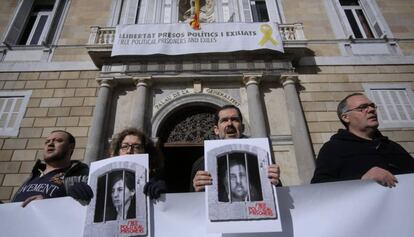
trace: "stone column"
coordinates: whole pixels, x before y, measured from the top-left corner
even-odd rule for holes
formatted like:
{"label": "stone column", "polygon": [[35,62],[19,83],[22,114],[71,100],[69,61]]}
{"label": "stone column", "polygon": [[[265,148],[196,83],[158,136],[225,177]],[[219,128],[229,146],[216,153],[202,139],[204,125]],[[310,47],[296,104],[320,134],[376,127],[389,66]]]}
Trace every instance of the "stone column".
{"label": "stone column", "polygon": [[150,85],[150,77],[133,77],[134,81],[136,85],[136,93],[133,107],[131,111],[131,118],[130,125],[133,127],[141,129],[144,128],[145,122],[145,115],[147,102],[148,92],[148,88]]}
{"label": "stone column", "polygon": [[110,106],[108,106],[110,103],[113,85],[114,84],[112,78],[103,78],[97,80],[100,86],[97,99],[95,108],[90,129],[84,162],[88,164],[88,165],[92,162],[100,159],[101,152],[103,147],[103,137],[105,133],[105,124],[107,112]]}
{"label": "stone column", "polygon": [[261,75],[257,74],[253,75],[245,74],[243,78],[246,87],[248,104],[249,118],[251,129],[252,137],[267,137],[266,127],[265,123],[263,107],[260,92],[259,86]]}
{"label": "stone column", "polygon": [[302,184],[309,183],[313,175],[315,167],[315,162],[313,148],[310,140],[309,133],[297,90],[298,77],[295,75],[281,75],[281,82],[283,86],[286,99],[288,114],[294,147],[296,159],[298,170],[298,175],[300,179]]}

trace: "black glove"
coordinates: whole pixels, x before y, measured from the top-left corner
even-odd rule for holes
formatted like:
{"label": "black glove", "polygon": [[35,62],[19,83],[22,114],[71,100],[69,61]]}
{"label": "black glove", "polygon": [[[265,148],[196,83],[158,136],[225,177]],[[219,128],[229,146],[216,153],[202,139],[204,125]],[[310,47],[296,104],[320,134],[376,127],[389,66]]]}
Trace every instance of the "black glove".
{"label": "black glove", "polygon": [[151,179],[146,183],[144,187],[144,194],[150,197],[150,199],[158,199],[162,193],[166,193],[167,191],[167,187],[165,181],[161,180]]}
{"label": "black glove", "polygon": [[68,189],[68,196],[70,196],[77,200],[86,201],[88,204],[93,197],[93,192],[90,186],[87,184],[83,182],[79,182],[77,183],[76,183]]}

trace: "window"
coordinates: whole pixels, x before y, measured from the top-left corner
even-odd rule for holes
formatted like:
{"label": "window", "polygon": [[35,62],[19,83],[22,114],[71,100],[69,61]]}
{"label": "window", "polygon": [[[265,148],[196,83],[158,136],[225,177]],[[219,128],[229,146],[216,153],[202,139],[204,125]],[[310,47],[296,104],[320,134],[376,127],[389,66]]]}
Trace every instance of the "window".
{"label": "window", "polygon": [[269,17],[268,14],[265,0],[250,0],[251,9],[253,20],[253,22],[265,22],[269,21]]}
{"label": "window", "polygon": [[374,0],[333,0],[333,4],[338,14],[347,38],[352,37],[357,39],[361,39],[380,38],[384,37],[386,32],[386,25],[376,4]]}
{"label": "window", "polygon": [[67,2],[66,0],[23,0],[20,5],[17,13],[14,18],[4,42],[7,45],[43,45],[52,43],[54,37],[59,23],[61,19],[64,8]]}
{"label": "window", "polygon": [[264,22],[269,21],[269,17],[265,0],[242,0],[242,4],[244,19],[245,22]]}
{"label": "window", "polygon": [[354,38],[374,38],[373,32],[372,32],[361,6],[359,4],[357,0],[340,0],[340,3],[347,18],[349,24],[352,30]]}
{"label": "window", "polygon": [[402,83],[400,84],[364,84],[364,88],[366,92],[370,99],[377,104],[378,108],[378,114],[381,128],[413,127],[414,127],[414,94],[409,83]]}
{"label": "window", "polygon": [[119,5],[120,13],[118,17],[117,16],[118,19],[117,24],[137,24],[140,10],[141,1],[139,0],[118,0],[117,4]]}
{"label": "window", "polygon": [[14,91],[12,92],[0,92],[0,136],[17,136],[19,129],[20,123],[24,115],[27,104],[30,96],[32,92],[30,91]]}

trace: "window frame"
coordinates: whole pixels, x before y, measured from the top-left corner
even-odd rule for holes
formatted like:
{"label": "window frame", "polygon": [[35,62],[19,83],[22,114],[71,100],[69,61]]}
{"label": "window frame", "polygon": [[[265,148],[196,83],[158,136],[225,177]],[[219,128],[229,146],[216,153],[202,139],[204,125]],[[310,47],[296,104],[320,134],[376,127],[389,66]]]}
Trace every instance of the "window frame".
{"label": "window frame", "polygon": [[381,56],[388,55],[393,55],[400,56],[402,53],[397,42],[393,39],[394,37],[382,14],[381,10],[378,6],[376,0],[357,0],[363,11],[364,15],[370,26],[372,32],[376,38],[359,38],[355,39],[351,28],[342,6],[338,0],[324,0],[325,9],[336,39],[338,39],[338,45],[342,56],[381,55]]}
{"label": "window frame", "polygon": [[[358,0],[359,5],[363,12],[364,16],[368,23],[376,39],[384,38],[385,36],[389,37],[393,37],[389,28],[386,23],[378,6],[375,0]],[[348,19],[345,14],[344,7],[341,5],[340,0],[324,0],[329,9],[329,3],[328,2],[332,3],[334,11],[339,19],[340,24],[339,28],[342,29],[342,32],[346,38],[354,37],[354,35]],[[345,8],[351,7],[346,5]],[[335,23],[335,27],[339,27]]]}
{"label": "window frame", "polygon": [[[21,122],[25,114],[25,113],[32,91],[30,90],[26,91],[1,91],[0,94],[0,98],[6,98],[15,99],[19,98],[23,98],[18,112],[14,126],[10,128],[8,128],[8,122],[6,122],[4,127],[0,127],[0,137],[6,137],[8,136],[13,137],[18,135]],[[4,112],[3,113],[4,108],[3,105],[0,105],[0,118],[3,116]],[[9,121],[10,117],[9,119],[11,113],[8,113],[7,117],[9,118],[5,121]],[[6,101],[7,104],[8,99]]]}
{"label": "window frame", "polygon": [[[367,18],[365,11],[361,5],[360,4],[358,5],[354,5],[350,6],[346,5],[341,5],[342,8],[346,17],[347,21],[343,21],[346,22],[352,34],[353,38],[359,38],[355,36],[355,32],[350,21],[347,16],[346,13],[347,10],[351,11],[352,15],[354,19],[357,24],[358,29],[362,36],[362,39],[378,38],[378,36],[374,30],[372,28],[371,24]],[[368,37],[367,33],[364,29],[363,24],[359,18],[357,12],[358,10],[362,11],[363,16],[371,33],[373,37]]]}
{"label": "window frame", "polygon": [[[23,34],[27,29],[27,22],[30,17],[34,12],[32,7],[36,5],[36,0],[21,0],[19,4],[9,25],[5,35],[2,42],[10,48],[15,47],[23,47],[27,48],[28,46],[32,47],[36,45],[24,44],[19,43],[20,40]],[[56,41],[57,36],[60,32],[67,10],[71,0],[54,0],[53,7],[43,29],[42,34],[37,45],[51,45]],[[32,35],[32,31],[30,35]]]}
{"label": "window frame", "polygon": [[[270,21],[270,19],[268,7],[266,1],[267,0],[249,0],[250,4],[251,11],[252,17],[252,21],[255,22],[264,22]],[[263,3],[265,7],[266,13],[268,19],[265,21],[263,20],[265,19],[259,19],[259,17],[263,18],[264,17],[259,15],[262,15],[258,13],[260,12],[259,9],[261,8],[257,7],[260,5],[257,3]]]}
{"label": "window frame", "polygon": [[[26,45],[40,45],[42,44],[42,40],[46,38],[45,37],[49,29],[48,29],[50,25],[48,25],[49,20],[51,16],[52,11],[41,11],[37,12],[33,12],[30,14],[34,14],[36,15],[36,19],[31,30],[28,38],[25,44]],[[39,25],[40,19],[41,21],[42,16],[47,16],[46,21],[43,26],[43,28],[41,31],[41,33],[38,40],[33,44],[31,43]],[[26,28],[25,31],[27,30]]]}
{"label": "window frame", "polygon": [[[374,91],[382,90],[383,91],[391,91],[396,90],[405,92],[407,96],[408,105],[411,106],[411,110],[414,110],[414,93],[410,83],[363,83],[363,87],[366,94],[375,104],[380,105],[384,104],[384,99],[385,98],[381,97],[381,103],[375,99]],[[380,123],[379,128],[410,128],[414,127],[414,115],[412,115],[412,119],[409,118],[410,117],[409,112],[406,105],[403,109],[405,115],[410,119],[402,120],[404,119],[395,120],[391,119],[384,121],[380,115],[378,117]],[[395,112],[399,109],[395,107],[402,104],[397,104],[392,100],[392,105]],[[389,108],[383,108],[387,116],[391,117]],[[397,112],[396,116],[401,117]],[[401,100],[401,96],[398,96],[399,100]]]}

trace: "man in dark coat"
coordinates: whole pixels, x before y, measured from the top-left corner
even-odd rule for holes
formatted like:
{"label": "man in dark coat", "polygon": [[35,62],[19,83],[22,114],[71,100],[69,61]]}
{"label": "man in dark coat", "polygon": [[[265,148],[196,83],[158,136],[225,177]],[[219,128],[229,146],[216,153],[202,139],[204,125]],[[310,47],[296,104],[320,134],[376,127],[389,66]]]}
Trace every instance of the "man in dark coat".
{"label": "man in dark coat", "polygon": [[[238,107],[231,105],[226,105],[220,108],[219,108],[215,115],[215,122],[214,131],[216,135],[219,139],[236,139],[246,137],[243,135],[244,127],[242,115]],[[208,172],[204,170],[204,156],[195,161],[192,167],[191,176],[191,184],[190,191],[204,191],[206,185],[212,185],[212,180],[211,176]],[[268,178],[273,185],[281,186],[280,178],[280,167],[276,164],[270,164],[268,170]]]}
{"label": "man in dark coat", "polygon": [[43,157],[43,163],[39,159],[33,168],[31,175],[19,189],[11,201],[14,202],[23,202],[23,207],[34,200],[39,200],[49,198],[54,198],[67,196],[71,196],[76,199],[87,203],[92,199],[93,193],[90,187],[86,184],[88,176],[89,170],[88,166],[78,161],[71,161],[71,157],[75,147],[75,138],[68,132],[61,130],[55,130],[50,133],[46,139],[44,146]]}
{"label": "man in dark coat", "polygon": [[340,120],[347,129],[340,129],[337,134],[333,135],[329,141],[323,145],[319,153],[316,163],[316,168],[311,183],[316,183],[358,179],[371,179],[386,187],[394,187],[398,181],[394,174],[414,173],[414,160],[406,150],[398,144],[390,140],[379,132],[378,128],[379,124],[377,116],[376,105],[371,101],[362,93],[354,93],[344,98],[339,104],[337,109],[337,113]]}

